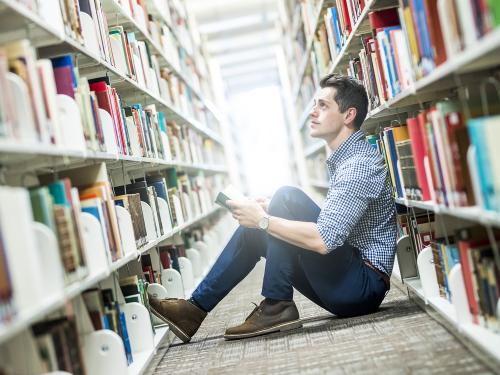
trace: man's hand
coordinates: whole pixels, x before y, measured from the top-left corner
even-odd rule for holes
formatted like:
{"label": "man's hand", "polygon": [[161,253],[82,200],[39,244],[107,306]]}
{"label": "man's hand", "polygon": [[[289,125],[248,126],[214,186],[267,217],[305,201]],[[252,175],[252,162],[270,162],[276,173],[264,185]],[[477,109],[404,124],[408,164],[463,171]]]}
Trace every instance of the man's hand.
{"label": "man's hand", "polygon": [[231,207],[231,211],[234,219],[238,220],[239,224],[245,227],[252,228],[258,228],[259,221],[262,217],[266,215],[266,212],[259,202],[252,200],[229,200],[225,202]]}
{"label": "man's hand", "polygon": [[256,202],[260,204],[260,205],[266,213],[268,213],[268,209],[270,201],[270,199],[268,198],[255,198]]}

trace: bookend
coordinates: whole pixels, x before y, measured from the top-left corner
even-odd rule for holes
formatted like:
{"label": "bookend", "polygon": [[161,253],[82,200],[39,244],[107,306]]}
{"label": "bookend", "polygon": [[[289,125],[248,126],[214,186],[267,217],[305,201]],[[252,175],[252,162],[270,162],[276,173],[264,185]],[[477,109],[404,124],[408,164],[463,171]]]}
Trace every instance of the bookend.
{"label": "bookend", "polygon": [[35,240],[39,247],[39,253],[40,269],[44,270],[43,284],[44,286],[44,294],[49,297],[51,296],[60,295],[64,292],[65,281],[62,263],[60,257],[57,239],[55,235],[50,228],[43,224],[38,222],[33,222],[33,229],[35,237]]}
{"label": "bookend", "polygon": [[104,142],[106,150],[106,152],[113,154],[118,154],[118,149],[115,138],[113,121],[111,115],[105,110],[99,107],[98,111],[104,138]]}
{"label": "bookend", "polygon": [[[163,299],[171,297],[172,296],[169,296],[166,289],[163,285],[155,283],[153,283],[148,286],[147,290],[148,294],[150,294],[154,297],[159,299]],[[164,325],[165,323],[160,319],[153,314],[152,313],[153,323],[155,326],[160,325]]]}
{"label": "bookend", "polygon": [[111,254],[106,250],[101,225],[96,217],[89,213],[81,212],[80,215],[81,225],[82,223],[83,241],[85,250],[87,265],[90,275],[94,275],[102,272],[106,272],[111,264]]}
{"label": "bookend", "polygon": [[172,268],[165,269],[161,271],[161,279],[163,287],[166,289],[169,298],[184,298],[185,296],[183,282],[181,275],[178,271]]}
{"label": "bookend", "polygon": [[423,249],[419,254],[417,258],[417,264],[423,291],[426,302],[431,298],[435,297],[439,297],[439,291],[433,257],[432,250],[430,246]]}
{"label": "bookend", "polygon": [[80,19],[82,34],[86,48],[94,54],[99,60],[100,56],[100,52],[99,45],[97,37],[95,24],[92,18],[89,14],[80,11]]}
{"label": "bookend", "polygon": [[154,336],[149,313],[145,306],[137,302],[129,302],[122,306],[122,310],[125,314],[127,327],[132,353],[135,354],[144,351],[151,350],[154,346]]}
{"label": "bookend", "polygon": [[123,256],[137,252],[137,249],[134,234],[134,230],[130,213],[124,208],[115,204],[115,207],[122,244],[122,248],[124,253]]}
{"label": "bookend", "polygon": [[194,286],[194,280],[192,263],[191,262],[188,258],[184,257],[179,257],[178,259],[179,263],[180,271],[185,291],[187,290],[191,290]]}
{"label": "bookend", "polygon": [[146,202],[141,201],[141,204],[145,223],[147,236],[147,240],[148,242],[153,241],[157,238],[156,228],[155,226],[152,209],[151,208]]}
{"label": "bookend", "polygon": [[57,97],[58,113],[61,124],[65,124],[61,128],[62,142],[64,147],[76,150],[86,151],[86,143],[83,132],[80,113],[78,105],[74,99],[64,94],[58,94]]}
{"label": "bookend", "polygon": [[172,224],[170,218],[170,213],[169,208],[167,203],[163,198],[159,197],[157,198],[159,207],[160,214],[160,218],[163,230],[166,234],[171,232],[173,228],[172,229]]}
{"label": "bookend", "polygon": [[8,88],[12,95],[17,100],[13,100],[14,106],[14,110],[18,117],[16,125],[17,133],[15,137],[24,144],[37,143],[38,136],[35,127],[33,113],[30,101],[30,98],[28,88],[25,82],[17,75],[8,71],[6,76],[8,83]]}
{"label": "bookend", "polygon": [[204,240],[207,244],[211,254],[211,258],[214,258],[217,254],[217,247],[218,249],[217,240],[214,234],[210,231],[204,235]]}
{"label": "bookend", "polygon": [[396,254],[402,280],[406,278],[410,278],[417,277],[418,275],[417,265],[415,259],[414,252],[412,246],[411,240],[409,236],[405,235],[398,239],[397,244],[397,250]]}
{"label": "bookend", "polygon": [[461,265],[457,263],[452,269],[449,274],[448,278],[449,286],[452,298],[452,303],[455,309],[457,321],[460,325],[468,324],[472,322],[472,317],[470,311],[465,288],[462,271]]}
{"label": "bookend", "polygon": [[124,345],[122,340],[118,334],[111,330],[99,330],[87,335],[83,343],[83,349],[82,351],[87,373],[94,375],[128,374],[127,360]]}
{"label": "bookend", "polygon": [[196,241],[192,246],[192,248],[197,249],[199,253],[201,258],[201,264],[202,270],[205,270],[209,265],[211,260],[211,256],[210,251],[208,247],[205,242],[201,241]]}
{"label": "bookend", "polygon": [[3,226],[2,234],[4,247],[4,253],[9,266],[13,297],[12,298],[17,311],[21,313],[35,309],[46,297],[43,287],[44,270],[40,268],[40,253],[33,229],[33,219],[28,192],[23,188],[0,186],[0,198],[3,202],[0,206],[0,220]]}
{"label": "bookend", "polygon": [[52,29],[56,30],[61,38],[63,38],[65,34],[65,26],[60,12],[55,12],[54,9],[58,9],[59,5],[59,0],[46,0],[38,3],[38,12],[40,16]]}
{"label": "bookend", "polygon": [[201,277],[203,272],[201,256],[198,250],[197,250],[193,248],[188,248],[190,249],[186,249],[186,257],[191,261],[193,272],[193,276],[195,280]]}

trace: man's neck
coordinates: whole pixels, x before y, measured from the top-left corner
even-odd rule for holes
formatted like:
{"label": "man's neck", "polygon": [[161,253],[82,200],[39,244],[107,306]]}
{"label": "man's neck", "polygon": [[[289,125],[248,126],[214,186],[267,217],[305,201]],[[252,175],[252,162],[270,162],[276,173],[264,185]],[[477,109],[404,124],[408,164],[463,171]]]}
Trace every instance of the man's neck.
{"label": "man's neck", "polygon": [[344,141],[347,140],[350,136],[356,132],[356,130],[347,128],[348,127],[344,127],[338,135],[334,138],[328,141],[327,140],[327,145],[331,153],[337,150]]}

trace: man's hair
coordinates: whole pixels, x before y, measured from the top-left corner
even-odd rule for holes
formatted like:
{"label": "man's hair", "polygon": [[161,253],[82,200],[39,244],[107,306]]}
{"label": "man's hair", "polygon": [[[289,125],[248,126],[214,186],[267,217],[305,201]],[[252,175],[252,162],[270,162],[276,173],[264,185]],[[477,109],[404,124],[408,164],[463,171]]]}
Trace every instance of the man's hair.
{"label": "man's hair", "polygon": [[356,116],[353,123],[358,130],[361,126],[366,117],[368,109],[368,99],[366,91],[361,82],[353,78],[332,73],[323,77],[320,82],[320,87],[323,88],[329,87],[337,89],[333,98],[339,107],[340,112],[342,113],[346,112],[349,108],[356,108]]}

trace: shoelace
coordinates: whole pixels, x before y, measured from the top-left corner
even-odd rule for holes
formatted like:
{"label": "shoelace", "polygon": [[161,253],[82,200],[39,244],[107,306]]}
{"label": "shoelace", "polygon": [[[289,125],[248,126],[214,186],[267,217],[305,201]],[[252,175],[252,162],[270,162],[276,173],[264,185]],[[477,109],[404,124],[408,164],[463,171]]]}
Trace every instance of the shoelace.
{"label": "shoelace", "polygon": [[251,303],[256,306],[255,307],[245,320],[246,321],[255,314],[259,315],[262,310],[261,305],[263,304],[257,305],[256,303],[252,302]]}

